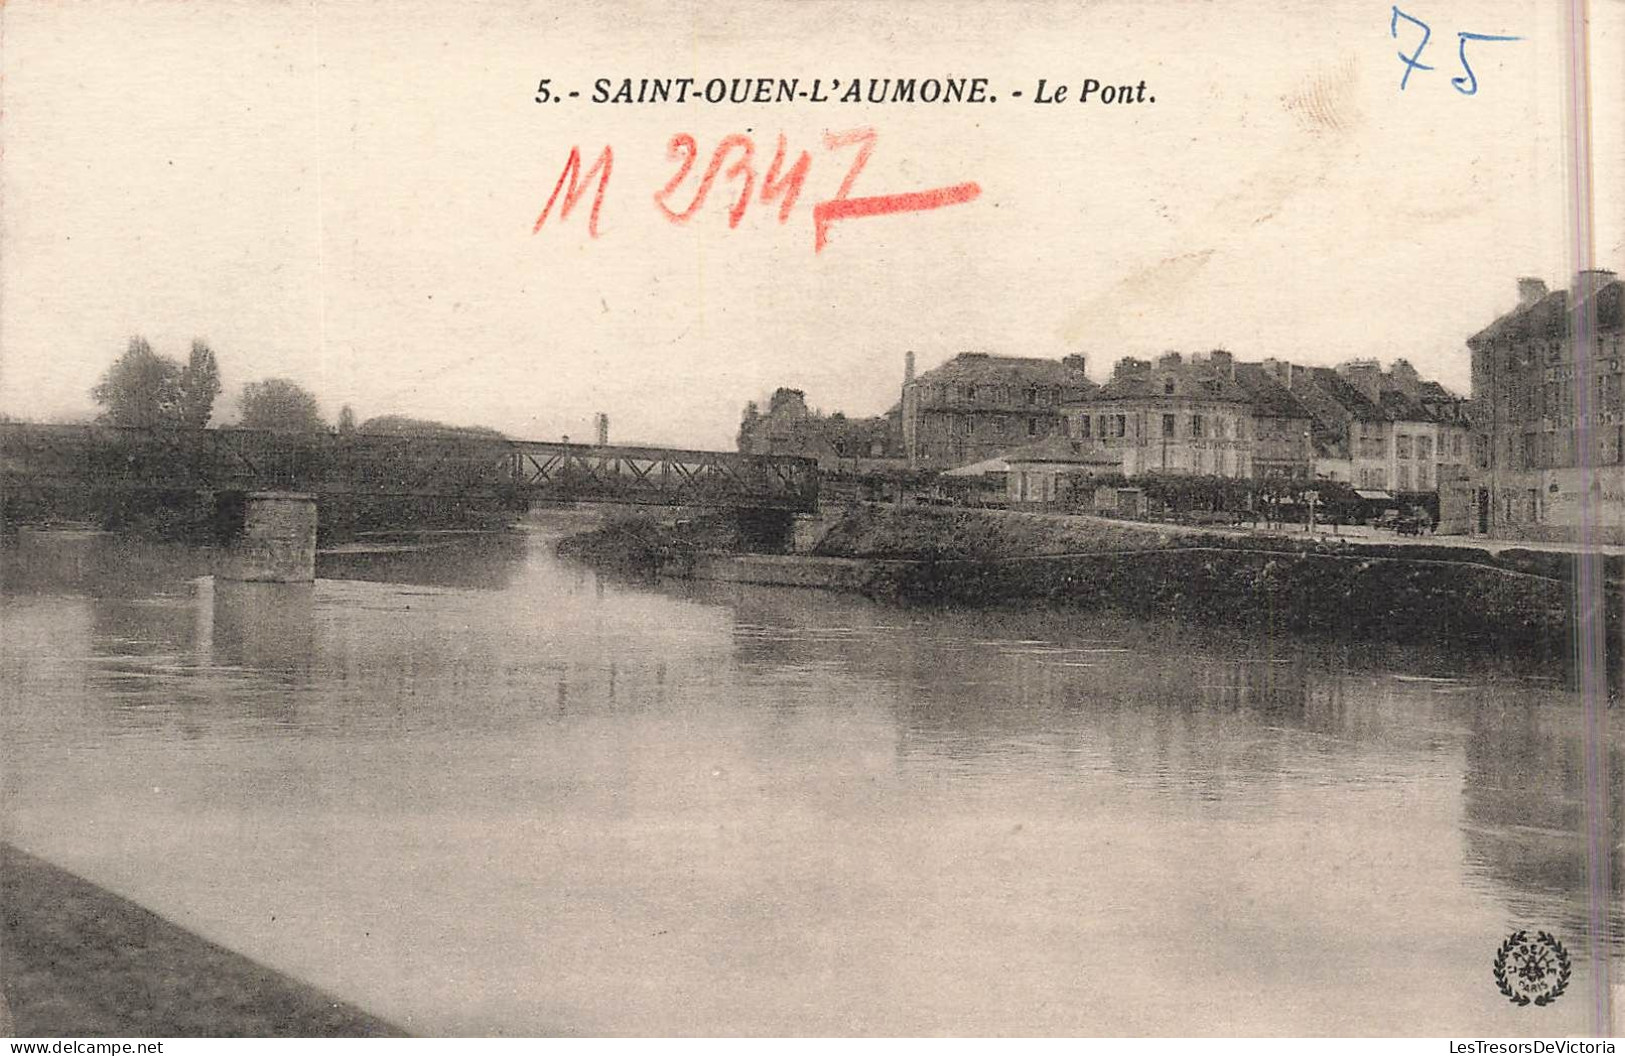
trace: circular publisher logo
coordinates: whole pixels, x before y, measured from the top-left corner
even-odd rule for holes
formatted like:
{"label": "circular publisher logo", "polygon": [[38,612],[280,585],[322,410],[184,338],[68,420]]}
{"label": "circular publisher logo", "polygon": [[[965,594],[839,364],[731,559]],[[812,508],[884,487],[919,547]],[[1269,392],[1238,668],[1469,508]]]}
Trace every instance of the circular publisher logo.
{"label": "circular publisher logo", "polygon": [[1518,1006],[1550,1004],[1563,994],[1570,980],[1571,962],[1563,945],[1550,933],[1543,931],[1534,932],[1516,931],[1499,947],[1493,963],[1493,974],[1500,992]]}

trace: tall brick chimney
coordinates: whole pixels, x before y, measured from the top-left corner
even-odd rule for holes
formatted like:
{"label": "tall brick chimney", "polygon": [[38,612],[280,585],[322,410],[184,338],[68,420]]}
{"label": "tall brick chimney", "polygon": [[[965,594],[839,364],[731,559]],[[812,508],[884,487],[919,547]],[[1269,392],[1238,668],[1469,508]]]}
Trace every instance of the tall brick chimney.
{"label": "tall brick chimney", "polygon": [[915,355],[914,351],[910,350],[905,353],[905,360],[904,383],[906,385],[912,382],[916,377]]}
{"label": "tall brick chimney", "polygon": [[1520,277],[1517,281],[1517,285],[1520,308],[1527,308],[1537,303],[1547,295],[1548,291],[1546,284],[1542,279],[1533,277]]}

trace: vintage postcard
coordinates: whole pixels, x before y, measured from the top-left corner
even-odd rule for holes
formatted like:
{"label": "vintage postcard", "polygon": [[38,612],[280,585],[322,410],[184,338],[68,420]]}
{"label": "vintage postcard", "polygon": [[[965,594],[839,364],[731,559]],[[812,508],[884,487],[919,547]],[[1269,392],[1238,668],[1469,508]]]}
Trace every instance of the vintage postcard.
{"label": "vintage postcard", "polygon": [[1570,1039],[1572,1052],[1609,1052],[1621,973],[1622,590],[1625,586],[1625,4],[1618,0],[697,2],[6,0],[0,22],[0,1033],[21,1038],[707,1036],[1453,1037]]}

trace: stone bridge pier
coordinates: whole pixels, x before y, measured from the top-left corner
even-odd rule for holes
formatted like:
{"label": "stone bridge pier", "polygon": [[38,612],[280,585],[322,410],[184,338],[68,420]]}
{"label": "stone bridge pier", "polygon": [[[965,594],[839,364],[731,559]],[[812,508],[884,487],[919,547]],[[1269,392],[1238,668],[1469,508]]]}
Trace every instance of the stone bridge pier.
{"label": "stone bridge pier", "polygon": [[793,512],[780,509],[735,508],[730,512],[745,547],[752,552],[779,554],[790,552],[794,547],[795,523],[796,518]]}
{"label": "stone bridge pier", "polygon": [[317,509],[315,495],[301,492],[258,491],[250,492],[223,492],[216,495],[216,537],[224,546],[217,574],[220,579],[244,582],[288,583],[313,583],[315,576]]}

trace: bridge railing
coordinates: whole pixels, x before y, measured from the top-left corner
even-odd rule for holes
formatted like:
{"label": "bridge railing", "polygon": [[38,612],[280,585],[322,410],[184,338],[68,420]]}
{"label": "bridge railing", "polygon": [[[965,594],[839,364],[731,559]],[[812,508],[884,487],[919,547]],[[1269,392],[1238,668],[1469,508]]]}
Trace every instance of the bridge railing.
{"label": "bridge railing", "polygon": [[646,447],[614,447],[513,440],[478,435],[404,436],[373,434],[288,434],[242,429],[154,429],[0,423],[0,483],[11,489],[298,490],[362,497],[500,497],[509,502],[533,497],[664,505],[693,504],[810,510],[816,507],[819,480],[815,463],[810,459]]}
{"label": "bridge railing", "polygon": [[512,479],[531,494],[584,501],[593,500],[665,505],[725,505],[804,510],[816,508],[819,480],[815,461],[791,456],[754,456],[731,453],[646,447],[618,447],[518,441],[511,455]]}

